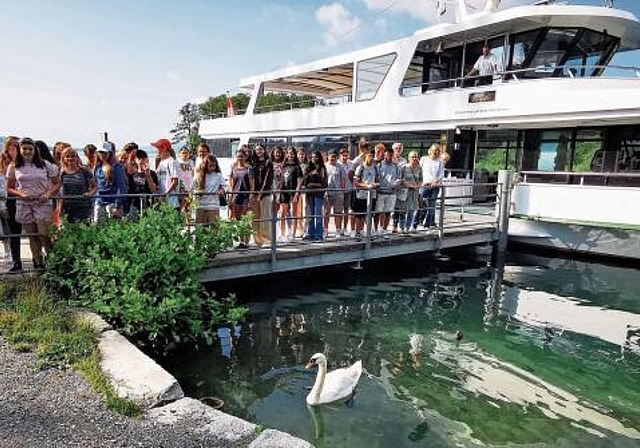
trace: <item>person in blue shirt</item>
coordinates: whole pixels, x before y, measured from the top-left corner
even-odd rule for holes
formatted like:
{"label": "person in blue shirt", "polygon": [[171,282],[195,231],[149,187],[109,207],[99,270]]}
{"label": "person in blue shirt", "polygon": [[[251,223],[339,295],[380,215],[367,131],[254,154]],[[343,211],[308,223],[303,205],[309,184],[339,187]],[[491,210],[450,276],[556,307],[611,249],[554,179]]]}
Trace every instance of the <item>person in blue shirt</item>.
{"label": "person in blue shirt", "polygon": [[94,211],[94,221],[99,222],[107,218],[119,219],[122,217],[124,204],[126,197],[127,189],[123,167],[115,160],[115,145],[111,142],[106,141],[101,147],[97,149],[97,158],[94,170],[94,176],[98,190],[96,197]]}

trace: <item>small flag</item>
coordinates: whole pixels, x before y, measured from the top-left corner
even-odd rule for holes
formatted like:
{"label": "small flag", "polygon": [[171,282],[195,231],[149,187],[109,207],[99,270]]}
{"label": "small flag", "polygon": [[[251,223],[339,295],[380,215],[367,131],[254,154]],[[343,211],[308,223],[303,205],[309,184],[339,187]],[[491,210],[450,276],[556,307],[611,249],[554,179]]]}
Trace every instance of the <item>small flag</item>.
{"label": "small flag", "polygon": [[233,104],[232,99],[228,91],[227,94],[226,101],[227,117],[235,117],[236,115]]}

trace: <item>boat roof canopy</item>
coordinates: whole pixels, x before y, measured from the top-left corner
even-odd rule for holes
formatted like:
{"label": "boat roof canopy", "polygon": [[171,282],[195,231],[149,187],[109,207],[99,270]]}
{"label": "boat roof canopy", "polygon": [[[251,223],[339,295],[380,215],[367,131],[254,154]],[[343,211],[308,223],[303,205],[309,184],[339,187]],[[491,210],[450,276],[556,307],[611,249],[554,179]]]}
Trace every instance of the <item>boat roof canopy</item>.
{"label": "boat roof canopy", "polygon": [[483,12],[471,15],[467,20],[461,23],[442,23],[418,31],[412,36],[383,44],[305,64],[294,66],[247,78],[241,80],[241,88],[253,89],[255,85],[263,84],[266,91],[301,93],[327,97],[347,95],[352,92],[355,64],[360,61],[402,51],[413,52],[420,41],[432,39],[444,41],[448,47],[468,42],[475,42],[508,33],[518,33],[542,27],[575,27],[588,28],[620,38],[619,52],[640,49],[640,23],[634,15],[628,12],[604,7],[555,5],[537,5],[511,8],[496,12]]}

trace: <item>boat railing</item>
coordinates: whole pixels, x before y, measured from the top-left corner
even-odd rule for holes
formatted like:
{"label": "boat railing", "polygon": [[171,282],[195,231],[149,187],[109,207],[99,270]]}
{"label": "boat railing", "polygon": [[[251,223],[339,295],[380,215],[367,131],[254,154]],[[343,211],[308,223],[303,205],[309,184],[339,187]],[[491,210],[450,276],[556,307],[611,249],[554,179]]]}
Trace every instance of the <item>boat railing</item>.
{"label": "boat railing", "polygon": [[464,76],[425,82],[405,83],[400,87],[399,91],[402,96],[414,96],[436,91],[464,89],[472,87],[489,87],[493,85],[505,83],[520,83],[526,81],[545,79],[588,78],[640,79],[640,67],[611,65],[566,65],[562,66],[546,65],[541,65],[535,67],[502,71],[497,72],[492,75],[483,75]]}
{"label": "boat railing", "polygon": [[[254,114],[260,114],[276,112],[289,111],[299,109],[303,109],[321,107],[328,107],[347,103],[351,101],[351,95],[346,96],[315,98],[307,98],[299,100],[281,103],[258,105],[254,108]],[[225,112],[214,114],[205,114],[203,118],[206,119],[228,118],[228,114]],[[235,112],[236,116],[241,115],[245,115],[247,112],[246,108]]]}
{"label": "boat railing", "polygon": [[522,171],[521,174],[523,183],[545,183],[590,186],[623,187],[640,187],[640,172],[580,172],[558,171]]}
{"label": "boat railing", "polygon": [[[266,248],[270,248],[273,259],[282,247],[300,246],[318,242],[299,237],[289,238],[278,229],[296,227],[305,234],[312,219],[324,229],[329,230],[326,222],[334,222],[336,217],[343,219],[344,224],[352,218],[361,218],[364,222],[361,235],[351,235],[343,240],[362,244],[366,259],[373,241],[380,239],[389,240],[404,238],[403,243],[434,238],[439,245],[449,230],[461,229],[496,228],[498,219],[496,211],[500,206],[500,193],[487,195],[482,203],[473,203],[473,188],[495,188],[497,183],[476,183],[468,181],[453,186],[444,182],[437,197],[426,201],[421,199],[416,208],[409,210],[401,206],[394,209],[392,213],[398,217],[397,224],[405,223],[405,228],[409,227],[408,220],[416,224],[407,232],[381,234],[377,232],[376,210],[373,189],[330,189],[302,189],[290,190],[278,189],[258,191],[224,191],[228,206],[220,207],[220,219],[226,220],[239,216],[232,211],[242,206],[244,212],[253,213],[252,225],[254,238],[258,231],[266,238]],[[121,206],[122,214],[116,219],[124,223],[136,219],[147,210],[167,202],[167,194],[121,194],[117,195],[101,195],[88,198],[82,195],[59,195],[50,197],[56,201],[88,201],[105,203],[118,201]],[[192,232],[198,227],[212,225],[195,222],[197,209],[203,198],[213,196],[220,197],[219,193],[191,193],[171,194],[179,198],[180,207],[176,211],[184,214],[186,228]],[[355,212],[349,207],[340,213],[332,213],[325,207],[326,195],[353,193],[363,190],[366,194],[366,211]],[[296,200],[291,204],[290,211],[285,217],[278,213],[282,195],[296,196]],[[0,241],[21,239],[43,235],[26,233],[16,234],[0,234]],[[107,219],[109,215],[96,213],[85,223],[95,225]],[[310,206],[315,194],[321,198],[320,214],[314,213]],[[335,225],[331,228],[333,237],[323,241],[330,244],[339,241],[338,235],[343,229],[336,229]],[[436,219],[431,227],[422,226],[429,211]],[[294,213],[298,200],[300,213]],[[30,259],[24,257],[25,266]],[[49,231],[56,232],[56,226]]]}

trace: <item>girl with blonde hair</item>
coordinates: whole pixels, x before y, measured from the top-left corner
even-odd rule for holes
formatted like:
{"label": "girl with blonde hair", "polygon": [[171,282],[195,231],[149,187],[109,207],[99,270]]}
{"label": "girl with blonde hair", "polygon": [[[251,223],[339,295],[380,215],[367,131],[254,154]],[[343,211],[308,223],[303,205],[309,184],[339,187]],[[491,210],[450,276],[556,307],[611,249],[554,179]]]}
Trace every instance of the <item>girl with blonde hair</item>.
{"label": "girl with blonde hair", "polygon": [[196,223],[201,224],[210,224],[220,217],[220,195],[224,194],[224,180],[216,157],[212,155],[208,155],[198,166],[195,171],[193,186],[194,193],[199,196],[196,204],[195,215]]}

